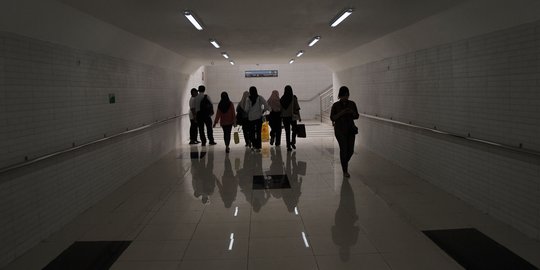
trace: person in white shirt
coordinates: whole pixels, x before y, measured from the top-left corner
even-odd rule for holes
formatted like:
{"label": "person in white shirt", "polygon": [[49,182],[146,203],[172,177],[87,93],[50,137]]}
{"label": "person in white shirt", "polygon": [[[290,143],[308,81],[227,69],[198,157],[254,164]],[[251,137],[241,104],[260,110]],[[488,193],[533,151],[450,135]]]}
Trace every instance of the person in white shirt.
{"label": "person in white shirt", "polygon": [[245,107],[248,113],[249,126],[252,146],[256,151],[260,151],[262,147],[261,133],[262,123],[262,117],[264,112],[270,110],[269,106],[265,99],[257,93],[257,89],[254,85],[249,88],[249,97],[246,101]]}
{"label": "person in white shirt", "polygon": [[190,124],[190,140],[189,144],[196,144],[200,143],[197,140],[198,125],[195,118],[195,100],[198,94],[198,92],[196,88],[192,88],[191,91],[191,97],[189,101],[189,105],[190,111],[189,110]]}

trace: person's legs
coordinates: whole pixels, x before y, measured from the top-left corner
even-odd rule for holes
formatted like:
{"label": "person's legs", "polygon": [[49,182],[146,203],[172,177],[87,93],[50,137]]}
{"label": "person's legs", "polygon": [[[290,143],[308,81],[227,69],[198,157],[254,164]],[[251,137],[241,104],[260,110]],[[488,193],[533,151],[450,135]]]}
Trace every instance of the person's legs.
{"label": "person's legs", "polygon": [[254,134],[253,139],[254,137],[254,148],[259,149],[263,148],[262,147],[261,128],[262,130],[262,121],[263,120],[259,119],[252,122],[254,122],[254,128],[253,130]]}
{"label": "person's legs", "polygon": [[250,139],[250,127],[249,122],[247,119],[243,122],[242,129],[245,142],[247,147],[251,146]]}
{"label": "person's legs", "polygon": [[287,150],[292,150],[291,147],[291,140],[290,136],[291,128],[291,124],[292,118],[290,117],[284,117],[282,118],[285,131],[286,138],[286,142]]}
{"label": "person's legs", "polygon": [[224,135],[224,141],[227,148],[228,148],[230,144],[231,136],[232,125],[225,125],[227,126],[222,126],[223,131]]}
{"label": "person's legs", "polygon": [[197,139],[198,126],[196,121],[194,119],[190,119],[190,144],[192,144],[196,143]]}
{"label": "person's legs", "polygon": [[255,121],[249,121],[249,138],[252,149],[256,147],[255,138]]}
{"label": "person's legs", "polygon": [[296,134],[297,126],[297,122],[296,120],[292,120],[291,123],[292,138],[291,139],[291,146],[295,149],[296,149],[296,145],[295,147],[296,141]]}
{"label": "person's legs", "polygon": [[347,163],[349,162],[352,157],[354,153],[355,137],[356,137],[355,134],[350,134],[347,139],[347,151],[348,149],[347,156]]}
{"label": "person's legs", "polygon": [[204,133],[204,122],[202,118],[198,118],[197,121],[197,123],[199,131],[199,135],[201,140],[202,146],[205,146],[206,144],[206,137]]}
{"label": "person's legs", "polygon": [[278,132],[278,128],[280,128],[281,122],[280,113],[278,112],[271,112],[269,116],[269,124],[271,129],[270,134],[270,143],[272,146],[275,141],[276,141]]}
{"label": "person's legs", "polygon": [[213,135],[212,120],[210,116],[209,116],[204,119],[204,124],[206,125],[208,137],[209,143],[213,145],[215,143]]}
{"label": "person's legs", "polygon": [[277,116],[275,131],[275,145],[278,146],[281,144],[282,125],[281,117],[279,116]]}
{"label": "person's legs", "polygon": [[348,166],[349,152],[347,143],[347,139],[348,139],[345,135],[341,134],[335,133],[335,136],[338,142],[338,143],[340,150],[340,164],[341,162],[342,169],[344,176],[349,177],[348,170]]}

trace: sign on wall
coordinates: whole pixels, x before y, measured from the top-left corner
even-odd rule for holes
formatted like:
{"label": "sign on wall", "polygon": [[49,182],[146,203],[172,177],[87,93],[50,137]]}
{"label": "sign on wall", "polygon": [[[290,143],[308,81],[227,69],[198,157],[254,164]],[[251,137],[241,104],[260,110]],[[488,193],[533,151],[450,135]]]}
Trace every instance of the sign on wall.
{"label": "sign on wall", "polygon": [[257,77],[278,77],[278,70],[246,70],[245,72],[245,76],[246,78]]}

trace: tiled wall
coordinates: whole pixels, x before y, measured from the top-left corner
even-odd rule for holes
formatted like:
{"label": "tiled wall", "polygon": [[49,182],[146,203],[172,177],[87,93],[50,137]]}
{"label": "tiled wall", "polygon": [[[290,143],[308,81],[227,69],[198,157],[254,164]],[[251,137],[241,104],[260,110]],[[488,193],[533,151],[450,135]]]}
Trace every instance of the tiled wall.
{"label": "tiled wall", "polygon": [[[186,75],[156,67],[41,41],[0,31],[0,167],[5,167],[25,160],[87,142],[179,114],[181,93],[185,89]],[[177,140],[177,120],[146,131],[118,139],[71,154],[66,158],[55,159],[25,168],[0,175],[0,268],[56,230],[130,178],[174,148]],[[116,104],[109,104],[109,93],[115,93]]]}
{"label": "tiled wall", "polygon": [[[335,81],[352,89],[351,98],[356,101],[360,111],[400,121],[474,137],[540,151],[540,21],[521,25],[507,29],[382,60],[335,73]],[[444,188],[468,202],[535,238],[539,238],[540,224],[540,159],[524,155],[517,157],[513,154],[473,148],[467,145],[429,137],[404,129],[383,125],[374,120],[362,119],[359,123],[361,127],[360,143],[428,180]]]}

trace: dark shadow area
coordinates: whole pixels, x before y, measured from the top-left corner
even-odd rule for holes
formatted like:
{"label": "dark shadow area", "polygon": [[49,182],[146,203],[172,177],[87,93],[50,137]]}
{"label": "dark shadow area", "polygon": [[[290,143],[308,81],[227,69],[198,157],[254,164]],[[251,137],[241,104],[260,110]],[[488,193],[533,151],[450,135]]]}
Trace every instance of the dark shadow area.
{"label": "dark shadow area", "polygon": [[485,269],[496,270],[521,269],[519,270],[537,269],[537,268],[511,251],[474,228],[464,228],[462,229],[457,229],[435,230],[423,231],[426,235],[450,256],[466,269],[471,270],[481,270]]}
{"label": "dark shadow area", "polygon": [[356,214],[355,199],[351,186],[347,178],[344,178],[341,188],[340,198],[340,202],[335,214],[335,220],[331,230],[333,242],[340,247],[339,253],[341,261],[348,261],[350,258],[350,248],[355,245],[358,239],[359,229],[355,224],[358,219],[358,215]]}
{"label": "dark shadow area", "polygon": [[64,251],[56,258],[46,266],[43,270],[105,270],[109,269],[123,252],[130,245],[131,241],[93,241],[91,242],[76,242]]}

